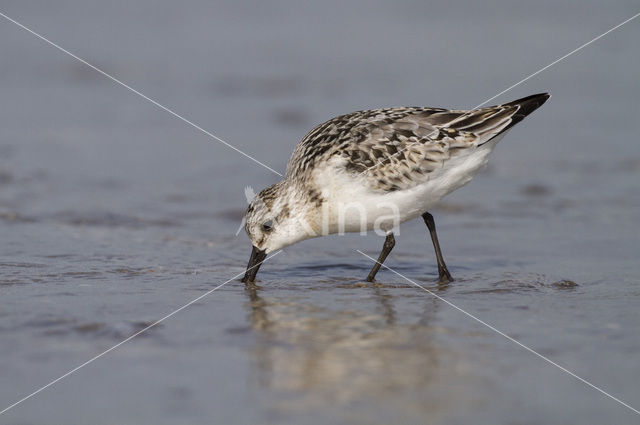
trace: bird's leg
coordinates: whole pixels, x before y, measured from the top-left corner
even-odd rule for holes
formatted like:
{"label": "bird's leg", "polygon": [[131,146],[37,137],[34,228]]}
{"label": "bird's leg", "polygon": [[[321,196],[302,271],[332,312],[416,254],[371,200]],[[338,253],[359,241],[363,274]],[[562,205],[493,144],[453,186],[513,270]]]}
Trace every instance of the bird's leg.
{"label": "bird's leg", "polygon": [[453,281],[452,277],[448,270],[443,258],[438,239],[434,220],[433,216],[429,212],[425,212],[422,217],[429,230],[430,234],[434,247],[436,255],[439,275],[439,283],[448,283]]}
{"label": "bird's leg", "polygon": [[392,233],[388,233],[386,237],[382,250],[376,263],[375,263],[366,280],[369,282],[373,282],[376,275],[386,258],[391,251],[395,244],[395,239]]}

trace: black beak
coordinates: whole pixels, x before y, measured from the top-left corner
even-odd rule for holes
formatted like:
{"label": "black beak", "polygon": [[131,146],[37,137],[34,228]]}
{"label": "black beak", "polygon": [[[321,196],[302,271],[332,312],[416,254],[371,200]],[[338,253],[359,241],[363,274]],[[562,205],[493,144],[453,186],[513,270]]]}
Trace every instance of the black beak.
{"label": "black beak", "polygon": [[259,268],[261,264],[267,256],[266,252],[264,250],[260,250],[254,246],[253,247],[250,258],[247,267],[246,272],[241,282],[248,283],[253,283],[257,274]]}

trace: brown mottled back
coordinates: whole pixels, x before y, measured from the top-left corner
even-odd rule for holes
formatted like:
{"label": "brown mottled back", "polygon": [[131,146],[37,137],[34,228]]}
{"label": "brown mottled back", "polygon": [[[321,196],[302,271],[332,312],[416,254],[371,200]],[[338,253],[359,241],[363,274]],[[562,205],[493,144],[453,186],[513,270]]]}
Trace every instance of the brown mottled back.
{"label": "brown mottled back", "polygon": [[363,174],[367,176],[368,185],[375,190],[390,191],[406,189],[426,181],[430,173],[444,165],[448,159],[468,149],[477,147],[508,127],[519,106],[512,104],[497,106],[468,111],[420,107],[395,108],[360,111],[336,117],[316,127],[307,134],[297,146],[288,164],[286,178],[301,177],[333,156],[344,158],[344,171],[353,175]]}

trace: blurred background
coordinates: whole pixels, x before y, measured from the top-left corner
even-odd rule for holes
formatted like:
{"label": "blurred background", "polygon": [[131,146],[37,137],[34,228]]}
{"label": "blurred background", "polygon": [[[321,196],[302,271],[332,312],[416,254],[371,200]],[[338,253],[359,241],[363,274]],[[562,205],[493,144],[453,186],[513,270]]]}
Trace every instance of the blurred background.
{"label": "blurred background", "polygon": [[[638,415],[387,271],[380,271],[376,285],[362,283],[372,263],[354,249],[376,256],[383,242],[381,237],[352,235],[309,240],[285,251],[261,267],[261,291],[247,291],[235,280],[170,319],[0,416],[5,424],[161,424],[190,423],[367,424],[371,423],[492,424],[631,423]],[[2,409],[244,270],[251,247],[244,233],[234,236],[246,205],[244,187],[259,190],[280,178],[12,23],[0,17],[0,359],[0,405]],[[393,106],[471,108],[640,11],[635,1],[447,1],[323,1],[193,1],[1,0],[0,11],[282,173],[293,147],[311,127],[336,115],[362,109]],[[640,406],[639,330],[640,114],[640,19],[631,22],[490,103],[500,103],[547,90],[554,97],[501,141],[484,173],[433,210],[445,256],[456,282],[437,293],[634,407]],[[387,265],[435,291],[436,263],[423,222],[404,223]]]}

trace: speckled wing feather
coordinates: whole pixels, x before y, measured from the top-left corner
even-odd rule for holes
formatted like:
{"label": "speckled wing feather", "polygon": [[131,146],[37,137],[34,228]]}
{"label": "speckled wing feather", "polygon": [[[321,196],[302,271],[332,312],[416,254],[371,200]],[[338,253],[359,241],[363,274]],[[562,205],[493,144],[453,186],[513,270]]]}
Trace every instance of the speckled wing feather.
{"label": "speckled wing feather", "polygon": [[445,166],[449,159],[469,149],[475,149],[518,122],[539,105],[532,106],[535,95],[511,103],[469,111],[419,107],[379,109],[356,112],[334,118],[316,127],[305,136],[295,149],[287,167],[287,177],[295,178],[312,170],[321,160],[324,164],[332,155],[343,158],[344,171],[354,176],[364,175],[368,186],[375,190],[390,191],[407,189],[426,181],[431,173],[437,169]]}

